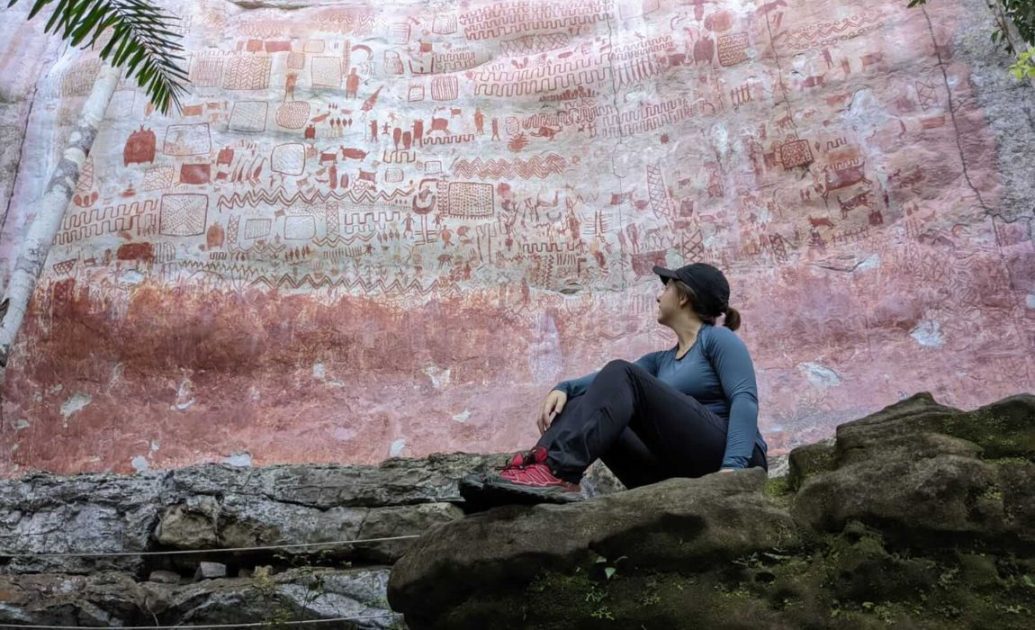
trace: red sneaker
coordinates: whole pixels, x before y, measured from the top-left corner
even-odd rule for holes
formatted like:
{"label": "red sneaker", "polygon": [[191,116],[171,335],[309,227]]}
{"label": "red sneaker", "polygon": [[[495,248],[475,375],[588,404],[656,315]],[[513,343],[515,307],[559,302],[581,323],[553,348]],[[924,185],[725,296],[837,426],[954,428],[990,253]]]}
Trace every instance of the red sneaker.
{"label": "red sneaker", "polygon": [[[534,449],[515,453],[504,467],[497,472],[479,473],[472,473],[464,476],[458,482],[459,495],[464,499],[465,511],[479,511],[495,505],[492,493],[486,493],[485,484],[488,479],[493,478],[507,471],[521,469],[534,462]],[[512,496],[505,496],[509,500]]]}
{"label": "red sneaker", "polygon": [[509,462],[500,472],[516,469],[521,469],[530,464],[534,463],[534,454],[535,448],[527,451],[518,452],[513,455]]}
{"label": "red sneaker", "polygon": [[[582,500],[581,487],[577,484],[565,481],[557,477],[546,463],[547,451],[544,447],[538,446],[531,451],[531,461],[521,466],[508,466],[497,475],[486,479],[485,484],[497,490],[503,490],[544,502],[567,503]],[[516,463],[517,456],[511,463]]]}

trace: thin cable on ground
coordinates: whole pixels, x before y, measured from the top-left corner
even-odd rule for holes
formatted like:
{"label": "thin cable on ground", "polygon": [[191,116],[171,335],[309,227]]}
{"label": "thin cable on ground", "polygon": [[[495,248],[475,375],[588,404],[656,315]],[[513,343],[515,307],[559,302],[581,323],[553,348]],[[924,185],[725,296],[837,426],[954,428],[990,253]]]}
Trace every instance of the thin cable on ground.
{"label": "thin cable on ground", "polygon": [[[310,625],[347,621],[357,621],[384,616],[384,614],[353,617],[342,617],[313,620],[307,620],[276,622],[250,622],[230,624],[174,625],[128,626],[112,626],[121,630],[167,630],[188,628],[203,629],[218,629],[264,627],[276,627]],[[44,625],[30,625],[0,624],[0,628],[10,628],[48,630],[72,630],[84,626]]]}
{"label": "thin cable on ground", "polygon": [[337,541],[285,544],[247,547],[204,549],[152,551],[96,552],[63,552],[41,553],[27,553],[0,551],[0,558],[48,558],[71,557],[125,557],[181,555],[225,553],[248,551],[261,551],[310,547],[383,542],[419,538],[419,534],[387,537]]}

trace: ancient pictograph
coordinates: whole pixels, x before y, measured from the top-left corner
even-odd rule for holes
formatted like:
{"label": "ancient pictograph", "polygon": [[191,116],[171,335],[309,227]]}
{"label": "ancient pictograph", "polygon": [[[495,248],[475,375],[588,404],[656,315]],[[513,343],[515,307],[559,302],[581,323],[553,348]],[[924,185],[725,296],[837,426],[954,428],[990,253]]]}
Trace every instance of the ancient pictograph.
{"label": "ancient pictograph", "polygon": [[[922,340],[934,366],[940,346],[963,348],[954,327],[994,303],[1015,347],[1034,352],[1035,337],[1022,330],[1029,296],[1018,291],[1024,248],[1032,248],[1031,226],[994,212],[1001,187],[992,168],[993,144],[965,63],[947,55],[958,18],[946,12],[931,29],[922,12],[892,3],[838,0],[825,12],[791,1],[503,0],[239,9],[201,0],[176,4],[183,13],[190,90],[179,113],[162,116],[129,83],[120,87],[49,256],[43,286],[72,282],[92,287],[84,305],[121,317],[136,291],[191,288],[256,304],[272,294],[308,318],[319,304],[337,304],[351,327],[371,316],[355,305],[377,304],[378,340],[409,336],[409,316],[432,304],[486,309],[494,326],[506,319],[520,340],[533,312],[550,310],[567,345],[600,338],[607,347],[639,350],[653,302],[652,268],[693,258],[733,269],[741,301],[779,330],[753,342],[764,370],[823,360],[848,372],[846,355],[880,364],[875,326],[902,331],[909,344]],[[66,134],[100,67],[95,58],[70,56],[48,80],[55,129]],[[444,332],[427,330],[403,354],[438,360],[438,347],[461,344],[445,309],[428,315]],[[453,377],[466,388],[481,381],[487,362],[462,362]],[[849,374],[833,396],[892,386]],[[878,290],[894,282],[919,305],[885,303]],[[773,406],[773,417],[796,419],[807,413],[788,399]],[[586,351],[564,367],[577,371],[603,358]],[[349,362],[369,368],[380,359],[349,348]],[[810,302],[809,291],[850,294],[849,299]],[[463,357],[490,356],[485,340],[463,349]],[[253,346],[215,356],[252,357]],[[791,318],[795,300],[808,302],[806,313]],[[961,261],[981,260],[972,274]],[[802,384],[780,372],[791,390]]]}
{"label": "ancient pictograph", "polygon": [[208,197],[202,194],[168,194],[162,196],[161,205],[159,230],[161,234],[169,236],[197,236],[204,233],[207,215]]}

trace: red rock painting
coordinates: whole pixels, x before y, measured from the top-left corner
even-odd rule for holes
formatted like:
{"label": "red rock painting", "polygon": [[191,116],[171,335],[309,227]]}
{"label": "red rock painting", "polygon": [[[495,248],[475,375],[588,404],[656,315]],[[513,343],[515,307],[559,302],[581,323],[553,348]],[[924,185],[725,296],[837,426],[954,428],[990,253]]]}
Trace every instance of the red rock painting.
{"label": "red rock painting", "polygon": [[[653,264],[705,260],[726,269],[758,374],[761,427],[774,454],[831,434],[834,426],[924,389],[946,403],[970,408],[1035,386],[1035,268],[1028,185],[1012,157],[1035,133],[1000,113],[986,62],[958,43],[988,20],[951,1],[911,10],[902,2],[652,2],[597,0],[473,0],[428,12],[424,3],[371,3],[368,7],[226,10],[222,2],[177,3],[184,19],[192,85],[180,115],[161,116],[126,89],[94,146],[92,187],[68,208],[7,374],[0,427],[0,475],[43,469],[64,473],[182,466],[248,452],[253,462],[366,462],[446,450],[495,451],[527,447],[536,437],[534,409],[556,381],[674,343],[655,322]],[[44,175],[30,172],[17,189],[0,251],[9,262]],[[43,78],[37,99],[58,99],[69,112],[90,88],[83,76],[53,72]],[[25,146],[54,154],[73,116],[29,125]],[[94,67],[88,53],[70,49],[64,68]]]}

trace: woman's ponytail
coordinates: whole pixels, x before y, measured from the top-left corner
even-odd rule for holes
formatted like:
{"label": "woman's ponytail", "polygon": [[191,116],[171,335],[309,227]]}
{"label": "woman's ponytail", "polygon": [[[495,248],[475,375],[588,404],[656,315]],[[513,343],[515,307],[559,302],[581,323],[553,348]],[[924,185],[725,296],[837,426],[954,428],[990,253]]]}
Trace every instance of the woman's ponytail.
{"label": "woman's ponytail", "polygon": [[740,327],[741,321],[740,313],[735,308],[727,307],[725,311],[724,325],[731,330],[735,331]]}

